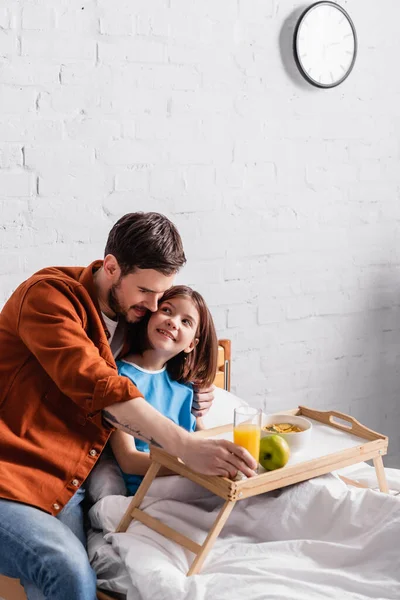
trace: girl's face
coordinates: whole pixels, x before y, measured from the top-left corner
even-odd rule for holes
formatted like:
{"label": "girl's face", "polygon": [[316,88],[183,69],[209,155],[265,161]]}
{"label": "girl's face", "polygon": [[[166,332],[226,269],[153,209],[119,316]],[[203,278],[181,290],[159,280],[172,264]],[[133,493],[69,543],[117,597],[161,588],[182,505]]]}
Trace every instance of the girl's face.
{"label": "girl's face", "polygon": [[151,315],[148,324],[147,332],[148,338],[152,348],[164,351],[169,359],[183,351],[187,353],[191,352],[198,342],[196,335],[199,324],[199,313],[190,298],[183,296],[177,296],[161,303],[157,311]]}

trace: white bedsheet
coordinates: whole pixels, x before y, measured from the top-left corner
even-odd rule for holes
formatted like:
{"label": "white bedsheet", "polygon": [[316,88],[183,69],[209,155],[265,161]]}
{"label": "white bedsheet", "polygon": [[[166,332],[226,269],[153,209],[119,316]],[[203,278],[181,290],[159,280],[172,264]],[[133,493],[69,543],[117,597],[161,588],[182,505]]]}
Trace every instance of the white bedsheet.
{"label": "white bedsheet", "polygon": [[[108,567],[119,556],[120,584],[110,588],[105,580],[105,588],[121,591],[124,585],[128,600],[184,600],[231,600],[235,599],[304,600],[321,599],[350,600],[398,600],[400,596],[400,498],[368,490],[349,488],[334,475],[330,474],[287,488],[238,502],[208,557],[199,576],[185,577],[194,555],[138,522],[132,522],[126,534],[113,533],[131,499],[120,496],[108,496],[95,504],[90,511],[91,526],[103,531],[108,544],[99,561],[107,557]],[[142,506],[147,512],[201,544],[223,503],[216,496],[185,479],[173,476],[159,479],[154,482]],[[375,486],[374,470],[365,464],[345,471],[348,476]],[[390,488],[400,490],[400,471],[388,469],[387,474]],[[96,552],[93,544],[89,544],[89,552],[96,569]]]}

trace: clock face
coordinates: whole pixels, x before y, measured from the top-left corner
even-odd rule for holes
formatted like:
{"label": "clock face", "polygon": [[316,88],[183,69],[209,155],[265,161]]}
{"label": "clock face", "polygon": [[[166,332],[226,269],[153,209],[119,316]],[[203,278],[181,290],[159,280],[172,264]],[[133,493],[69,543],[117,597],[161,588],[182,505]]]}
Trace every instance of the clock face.
{"label": "clock face", "polygon": [[301,16],[297,24],[294,36],[294,53],[298,68],[302,74],[310,83],[319,87],[333,87],[339,84],[348,76],[354,65],[357,47],[357,40],[354,26],[346,11],[333,2],[318,2],[307,9]]}

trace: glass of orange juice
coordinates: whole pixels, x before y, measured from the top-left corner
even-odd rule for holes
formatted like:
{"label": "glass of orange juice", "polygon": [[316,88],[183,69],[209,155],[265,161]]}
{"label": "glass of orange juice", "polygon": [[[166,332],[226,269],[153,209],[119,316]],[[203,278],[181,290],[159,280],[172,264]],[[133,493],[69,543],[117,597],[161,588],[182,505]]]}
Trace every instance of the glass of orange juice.
{"label": "glass of orange juice", "polygon": [[245,448],[254,457],[257,462],[259,461],[260,440],[261,422],[261,417],[262,413],[260,409],[245,406],[234,409],[234,443]]}

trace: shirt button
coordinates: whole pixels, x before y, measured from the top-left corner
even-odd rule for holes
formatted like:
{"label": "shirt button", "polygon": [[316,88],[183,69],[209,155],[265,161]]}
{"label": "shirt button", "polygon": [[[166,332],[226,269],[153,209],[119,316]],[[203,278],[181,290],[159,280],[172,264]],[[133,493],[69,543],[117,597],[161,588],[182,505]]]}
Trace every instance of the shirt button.
{"label": "shirt button", "polygon": [[58,510],[60,509],[60,505],[57,503],[55,503],[52,505],[54,510]]}
{"label": "shirt button", "polygon": [[89,453],[90,455],[90,456],[94,457],[97,456],[97,451],[95,449],[91,449]]}
{"label": "shirt button", "polygon": [[72,485],[76,487],[80,486],[79,485],[79,481],[77,479],[73,479],[72,481]]}

